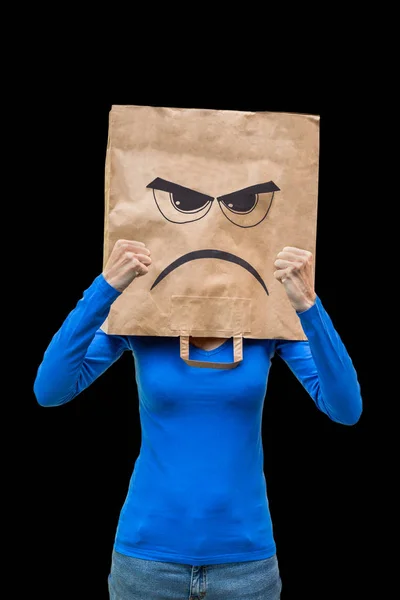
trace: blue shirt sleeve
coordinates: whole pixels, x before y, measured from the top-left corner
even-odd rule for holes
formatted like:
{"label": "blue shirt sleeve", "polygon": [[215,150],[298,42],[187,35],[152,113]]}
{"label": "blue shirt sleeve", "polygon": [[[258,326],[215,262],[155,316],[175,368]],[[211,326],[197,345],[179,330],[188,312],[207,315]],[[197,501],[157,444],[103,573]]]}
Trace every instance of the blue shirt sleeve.
{"label": "blue shirt sleeve", "polygon": [[34,384],[34,393],[39,404],[43,406],[57,406],[70,401],[86,388],[120,357],[123,352],[129,348],[127,340],[124,336],[108,335],[100,329],[108,314],[112,303],[122,293],[110,286],[101,273],[86,291],[75,307],[69,314],[58,331],[53,337],[45,353],[37,372]]}
{"label": "blue shirt sleeve", "polygon": [[312,308],[298,314],[304,332],[308,339],[307,341],[291,341],[281,340],[277,341],[275,349],[307,391],[319,409],[327,415],[333,421],[347,425],[354,425],[359,419],[362,412],[362,400],[360,388],[355,368],[347,351],[329,316],[325,310],[318,296]]}

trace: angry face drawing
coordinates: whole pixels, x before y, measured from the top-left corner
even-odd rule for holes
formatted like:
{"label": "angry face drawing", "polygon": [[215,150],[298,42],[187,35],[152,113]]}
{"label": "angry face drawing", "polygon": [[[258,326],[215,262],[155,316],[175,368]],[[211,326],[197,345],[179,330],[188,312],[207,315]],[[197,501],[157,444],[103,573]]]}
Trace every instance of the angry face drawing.
{"label": "angry face drawing", "polygon": [[106,164],[106,197],[104,255],[105,262],[113,245],[120,238],[142,240],[152,252],[152,273],[133,282],[113,304],[107,322],[108,333],[135,335],[228,337],[238,335],[251,338],[280,337],[290,339],[304,339],[304,334],[282,288],[273,276],[275,255],[286,245],[305,247],[315,253],[319,117],[304,115],[128,106],[114,106],[110,112],[109,135]]}
{"label": "angry face drawing", "polygon": [[[153,190],[154,199],[160,212],[167,221],[176,224],[187,224],[204,218],[209,212],[213,202],[217,201],[222,212],[231,223],[242,228],[248,228],[258,226],[266,218],[272,204],[274,193],[280,189],[274,182],[270,181],[241,189],[216,198],[160,178],[157,178],[146,186]],[[184,264],[193,260],[204,259],[215,259],[229,261],[242,267],[254,276],[268,295],[268,291],[264,281],[255,268],[242,258],[230,252],[214,249],[201,249],[196,251],[189,252],[165,267],[153,284],[150,289],[154,289],[165,277]]]}

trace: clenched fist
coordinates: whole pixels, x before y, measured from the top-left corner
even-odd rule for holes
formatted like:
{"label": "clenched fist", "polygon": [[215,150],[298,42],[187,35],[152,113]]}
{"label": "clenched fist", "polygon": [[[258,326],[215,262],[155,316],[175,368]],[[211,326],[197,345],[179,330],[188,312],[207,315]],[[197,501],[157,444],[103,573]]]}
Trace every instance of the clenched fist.
{"label": "clenched fist", "polygon": [[142,242],[120,239],[115,244],[103,271],[103,275],[106,281],[113,287],[121,292],[137,277],[142,276],[148,273],[148,268],[151,264],[150,252]]}
{"label": "clenched fist", "polygon": [[313,256],[311,252],[294,247],[284,247],[277,257],[273,265],[278,268],[274,273],[274,277],[283,284],[288,297],[294,309],[298,312],[303,312],[315,304],[316,296],[313,283]]}

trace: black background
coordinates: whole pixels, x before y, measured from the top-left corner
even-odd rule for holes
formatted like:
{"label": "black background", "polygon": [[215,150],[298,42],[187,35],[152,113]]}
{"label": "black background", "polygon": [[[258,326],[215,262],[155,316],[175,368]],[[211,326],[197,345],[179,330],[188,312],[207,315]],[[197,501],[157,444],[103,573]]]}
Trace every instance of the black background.
{"label": "black background", "polygon": [[265,468],[283,586],[282,600],[340,598],[357,599],[373,589],[377,531],[381,520],[375,504],[380,473],[376,458],[377,422],[373,412],[377,394],[373,380],[375,360],[368,341],[368,323],[371,318],[371,282],[368,265],[373,217],[366,202],[370,191],[364,158],[368,155],[357,76],[343,75],[344,62],[310,70],[306,58],[290,71],[275,71],[261,61],[252,71],[230,54],[213,63],[201,57],[186,67],[179,47],[171,59],[145,57],[137,45],[121,70],[116,59],[99,61],[88,47],[83,55],[58,55],[53,68],[49,61],[41,70],[28,120],[31,135],[27,150],[32,159],[36,203],[31,205],[32,243],[26,250],[31,261],[28,297],[32,317],[29,330],[26,405],[27,445],[21,477],[22,554],[29,553],[32,570],[28,586],[42,598],[107,599],[107,579],[116,525],[141,441],[133,358],[127,353],[90,387],[68,405],[44,409],[37,404],[32,389],[35,373],[50,339],[102,268],[104,205],[104,163],[111,104],[130,104],[261,111],[265,110],[320,114],[321,138],[316,276],[316,290],[348,349],[358,373],[365,407],[360,422],[351,428],[334,423],[319,411],[283,362],[277,358],[273,360],[263,417]]}

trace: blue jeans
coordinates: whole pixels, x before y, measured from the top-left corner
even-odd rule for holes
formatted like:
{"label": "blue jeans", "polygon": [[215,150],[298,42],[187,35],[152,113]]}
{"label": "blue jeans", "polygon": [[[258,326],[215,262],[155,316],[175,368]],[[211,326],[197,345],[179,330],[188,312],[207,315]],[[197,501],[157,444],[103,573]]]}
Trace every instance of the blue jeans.
{"label": "blue jeans", "polygon": [[110,600],[203,600],[272,600],[279,600],[282,587],[276,555],[266,559],[244,562],[217,564],[198,567],[184,564],[146,560],[123,555],[114,550],[112,556],[111,570],[108,581]]}

